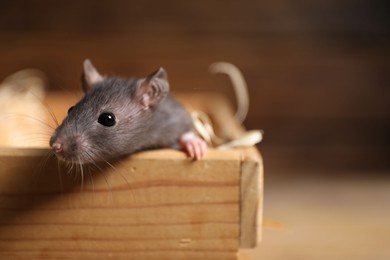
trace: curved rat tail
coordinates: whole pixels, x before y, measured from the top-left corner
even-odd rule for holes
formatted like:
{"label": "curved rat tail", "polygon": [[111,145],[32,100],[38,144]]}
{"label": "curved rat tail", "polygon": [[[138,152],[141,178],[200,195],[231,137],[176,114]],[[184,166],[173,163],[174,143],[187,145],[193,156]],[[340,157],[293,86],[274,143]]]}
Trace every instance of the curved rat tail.
{"label": "curved rat tail", "polygon": [[245,80],[240,70],[234,65],[230,63],[224,62],[215,62],[210,65],[209,70],[212,74],[219,73],[228,74],[235,92],[237,103],[237,110],[235,116],[236,119],[241,123],[244,121],[247,115],[249,107],[249,99],[248,88]]}
{"label": "curved rat tail", "polygon": [[[263,134],[263,130],[255,130],[243,132],[240,137],[232,138],[222,138],[217,136],[214,131],[211,120],[209,118],[206,114],[200,111],[194,111],[192,115],[194,126],[198,133],[207,143],[215,146],[221,149],[225,149],[242,146],[251,146],[257,144],[262,140]],[[240,124],[242,124],[247,115],[249,107],[249,97],[247,85],[241,72],[235,65],[225,62],[217,62],[210,65],[209,69],[211,73],[222,73],[226,74],[230,77],[235,93],[238,107],[236,112],[235,117]]]}

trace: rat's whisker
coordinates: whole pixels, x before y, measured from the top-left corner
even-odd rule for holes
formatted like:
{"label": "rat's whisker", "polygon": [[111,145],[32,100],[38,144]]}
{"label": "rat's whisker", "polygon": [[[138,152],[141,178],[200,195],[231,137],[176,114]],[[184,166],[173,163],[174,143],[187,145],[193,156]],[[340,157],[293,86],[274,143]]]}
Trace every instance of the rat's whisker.
{"label": "rat's whisker", "polygon": [[80,171],[81,183],[80,192],[83,191],[84,181],[84,168],[82,163],[81,162],[80,156],[78,159],[79,163]]}
{"label": "rat's whisker", "polygon": [[[135,202],[136,204],[136,197],[130,183],[120,170],[117,169],[114,165],[97,153],[92,151],[88,151],[88,153],[87,153],[90,158],[96,158],[100,161],[105,163],[107,165],[119,176],[124,180],[132,195],[133,199]],[[121,162],[119,163],[129,172],[128,168]]]}
{"label": "rat's whisker", "polygon": [[52,156],[53,154],[49,151],[47,151],[39,160],[39,162],[36,168],[34,168],[35,181],[37,185],[38,183],[38,179],[39,181],[41,177],[44,172],[44,170],[49,160]]}
{"label": "rat's whisker", "polygon": [[78,167],[79,165],[79,163],[76,158],[74,161],[74,170],[75,168],[74,181],[76,182],[80,174],[80,168]]}
{"label": "rat's whisker", "polygon": [[[108,188],[110,195],[110,197],[111,201],[113,197],[112,188],[112,187],[107,178],[105,174],[105,173],[104,169],[100,166],[99,165],[95,159],[97,157],[94,157],[92,151],[87,151],[86,150],[85,155],[87,158],[88,163],[96,168],[100,172],[104,179]],[[92,174],[91,175],[92,177]]]}
{"label": "rat's whisker", "polygon": [[[128,169],[128,168],[126,164],[124,164],[122,160],[118,160],[117,163],[119,163],[126,171],[128,173],[127,176],[130,177],[131,181],[133,184],[137,182],[135,174],[132,174],[133,171]],[[126,179],[123,175],[123,179],[124,177],[127,184],[131,191],[134,201],[135,204],[137,204],[137,200],[134,192],[132,188],[132,185],[128,182],[127,177]],[[120,172],[119,173],[122,175]]]}
{"label": "rat's whisker", "polygon": [[[115,173],[119,174],[119,175],[126,183],[129,188],[131,188],[131,186],[129,182],[125,176],[123,175],[121,171],[120,171],[109,162],[103,158],[101,157],[100,159],[108,165],[113,169]],[[126,166],[125,169],[127,170]],[[122,165],[123,167],[123,162]]]}
{"label": "rat's whisker", "polygon": [[62,165],[59,159],[56,156],[57,166],[57,176],[58,174],[59,181],[61,192],[64,192],[64,188],[63,183],[61,165]]}
{"label": "rat's whisker", "polygon": [[92,191],[94,194],[95,190],[93,176],[91,170],[91,168],[89,167],[87,167],[88,171],[88,175],[91,183]]}
{"label": "rat's whisker", "polygon": [[[35,97],[36,97],[41,104],[43,104],[43,105],[53,121],[58,128],[59,124],[59,123],[55,115],[55,114],[51,108],[46,101],[42,98],[41,98],[33,93],[30,93]],[[55,129],[52,127],[51,127],[51,128]]]}
{"label": "rat's whisker", "polygon": [[12,143],[10,146],[14,146],[12,144],[19,146],[26,147],[35,146],[48,148],[49,144],[49,141],[50,137],[44,133],[20,133],[14,132],[13,135],[8,138]]}
{"label": "rat's whisker", "polygon": [[19,113],[8,113],[4,115],[1,117],[12,119],[26,119],[31,120],[40,124],[52,130],[56,129],[55,128],[42,119],[39,119],[33,116],[27,114]]}
{"label": "rat's whisker", "polygon": [[68,168],[67,175],[71,175],[71,174],[73,171],[74,165],[74,161],[72,160],[67,163]]}

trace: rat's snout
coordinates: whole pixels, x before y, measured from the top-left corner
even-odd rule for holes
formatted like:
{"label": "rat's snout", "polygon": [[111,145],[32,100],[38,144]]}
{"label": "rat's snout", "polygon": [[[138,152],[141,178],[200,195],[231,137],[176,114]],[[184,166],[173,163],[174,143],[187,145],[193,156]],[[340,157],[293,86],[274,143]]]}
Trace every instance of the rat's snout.
{"label": "rat's snout", "polygon": [[66,156],[69,152],[68,145],[62,140],[58,138],[55,138],[50,141],[50,145],[52,149],[53,152],[62,157],[66,157]]}
{"label": "rat's snout", "polygon": [[63,143],[61,142],[53,142],[51,146],[53,151],[56,153],[59,153],[63,151]]}
{"label": "rat's snout", "polygon": [[50,141],[50,145],[52,149],[53,152],[60,158],[66,160],[72,160],[76,158],[80,158],[80,156],[83,152],[83,142],[81,137],[80,136],[76,136],[68,137],[64,138],[56,136],[53,136]]}
{"label": "rat's snout", "polygon": [[54,142],[56,141],[57,137],[57,129],[52,135],[49,141],[50,148],[51,147],[52,147]]}
{"label": "rat's snout", "polygon": [[56,130],[51,137],[49,142],[50,146],[55,153],[58,154],[62,152],[63,150],[64,145],[63,141],[60,140],[57,136],[57,130]]}

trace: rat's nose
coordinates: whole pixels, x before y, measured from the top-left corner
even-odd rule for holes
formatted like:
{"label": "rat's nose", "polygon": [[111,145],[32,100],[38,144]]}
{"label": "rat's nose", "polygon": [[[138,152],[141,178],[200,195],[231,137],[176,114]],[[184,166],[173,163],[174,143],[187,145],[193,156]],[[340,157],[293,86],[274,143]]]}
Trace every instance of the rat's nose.
{"label": "rat's nose", "polygon": [[59,153],[63,151],[63,144],[59,142],[55,142],[52,144],[52,148],[55,153]]}

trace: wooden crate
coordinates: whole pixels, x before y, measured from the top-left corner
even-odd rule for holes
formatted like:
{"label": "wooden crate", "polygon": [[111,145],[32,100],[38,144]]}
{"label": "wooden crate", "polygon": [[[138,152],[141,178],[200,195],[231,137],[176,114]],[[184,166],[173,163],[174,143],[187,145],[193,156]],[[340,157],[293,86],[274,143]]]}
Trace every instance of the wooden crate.
{"label": "wooden crate", "polygon": [[[260,236],[262,209],[262,162],[260,154],[254,147],[224,151],[210,149],[202,161],[190,161],[182,152],[170,150],[158,150],[139,153],[114,163],[84,170],[84,183],[80,182],[80,172],[70,172],[58,163],[47,148],[18,149],[12,148],[0,148],[0,259],[138,259],[142,260],[155,259],[216,259],[220,260],[237,259],[240,248],[253,248]],[[225,131],[241,132],[231,119],[231,112],[223,99],[213,96],[204,97],[191,95],[191,99],[181,98],[190,107],[196,107],[212,114],[213,119],[220,126],[223,121]],[[47,101],[59,116],[63,115],[68,101],[61,99],[60,95],[52,94]]]}

